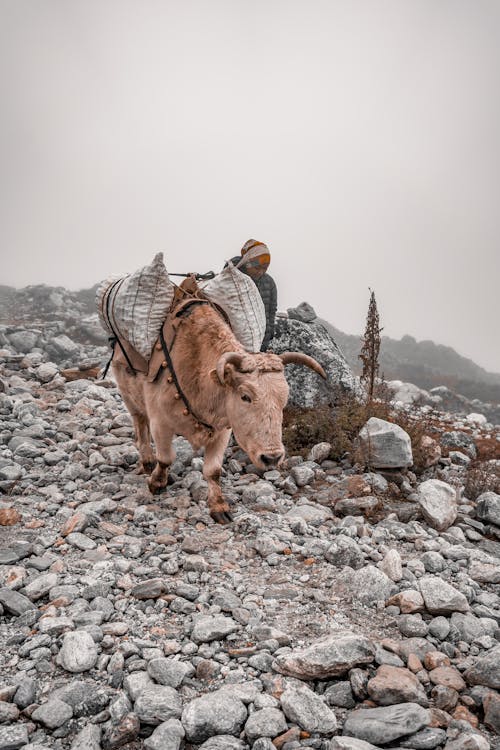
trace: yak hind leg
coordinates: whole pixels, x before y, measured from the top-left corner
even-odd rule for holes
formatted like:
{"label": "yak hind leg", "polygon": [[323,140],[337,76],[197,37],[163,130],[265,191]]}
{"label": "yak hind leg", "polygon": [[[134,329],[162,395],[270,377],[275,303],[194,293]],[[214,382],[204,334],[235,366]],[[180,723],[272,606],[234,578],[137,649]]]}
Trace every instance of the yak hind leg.
{"label": "yak hind leg", "polygon": [[229,523],[233,520],[230,512],[228,503],[223,499],[220,483],[221,470],[224,456],[224,452],[228,444],[231,433],[231,429],[226,429],[216,433],[206,446],[203,473],[204,477],[208,484],[208,504],[210,514],[214,521],[221,524],[225,524]]}
{"label": "yak hind leg", "polygon": [[151,474],[155,466],[156,461],[151,443],[151,433],[148,419],[146,415],[140,414],[133,414],[134,427],[135,429],[136,443],[140,456],[136,474]]}
{"label": "yak hind leg", "polygon": [[164,424],[159,420],[151,421],[151,431],[156,449],[156,456],[157,462],[148,482],[149,489],[152,494],[156,494],[166,487],[168,479],[168,470],[175,458],[175,451],[172,444],[174,434],[170,427]]}

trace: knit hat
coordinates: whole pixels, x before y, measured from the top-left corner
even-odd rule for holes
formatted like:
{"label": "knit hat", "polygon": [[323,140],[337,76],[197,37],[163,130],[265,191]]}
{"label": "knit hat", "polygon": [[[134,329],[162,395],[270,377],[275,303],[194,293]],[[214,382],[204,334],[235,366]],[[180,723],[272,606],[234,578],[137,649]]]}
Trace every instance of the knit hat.
{"label": "knit hat", "polygon": [[262,242],[250,238],[243,246],[241,251],[242,259],[237,263],[237,267],[241,269],[243,266],[266,267],[270,264],[270,255],[268,247]]}

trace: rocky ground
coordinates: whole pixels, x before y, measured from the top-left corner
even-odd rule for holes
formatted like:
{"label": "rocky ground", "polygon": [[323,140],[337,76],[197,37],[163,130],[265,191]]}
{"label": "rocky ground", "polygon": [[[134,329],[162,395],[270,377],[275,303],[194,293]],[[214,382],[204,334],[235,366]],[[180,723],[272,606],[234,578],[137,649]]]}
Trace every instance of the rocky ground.
{"label": "rocky ground", "polygon": [[[145,477],[134,474],[137,458],[130,421],[112,380],[64,379],[58,371],[83,360],[87,369],[103,358],[106,349],[95,345],[72,347],[72,341],[57,329],[45,348],[22,355],[11,346],[0,353],[0,579],[0,750],[59,748],[93,750],[125,747],[170,750],[193,747],[208,750],[293,750],[300,747],[355,750],[390,748],[477,750],[499,747],[500,717],[500,495],[488,491],[473,499],[464,493],[466,475],[479,443],[500,441],[498,427],[422,409],[418,417],[432,422],[440,443],[427,442],[428,468],[417,477],[411,469],[383,471],[352,464],[348,455],[341,463],[328,460],[328,445],[311,446],[309,459],[291,455],[281,470],[259,475],[236,445],[229,449],[222,483],[236,519],[230,527],[216,526],[208,515],[201,457],[179,438],[169,488],[155,499],[148,493]],[[374,425],[390,431],[389,451],[395,466],[411,463],[409,441],[392,426]],[[484,468],[499,469],[494,457]],[[376,449],[375,431],[368,442]]]}

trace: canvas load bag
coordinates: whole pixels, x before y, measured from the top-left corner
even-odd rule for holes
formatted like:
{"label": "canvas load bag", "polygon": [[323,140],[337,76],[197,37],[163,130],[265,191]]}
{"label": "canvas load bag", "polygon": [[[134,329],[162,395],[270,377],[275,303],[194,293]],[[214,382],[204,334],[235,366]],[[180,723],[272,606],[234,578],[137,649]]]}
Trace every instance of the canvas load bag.
{"label": "canvas load bag", "polygon": [[147,360],[151,357],[152,350],[164,322],[173,299],[175,287],[169,276],[163,260],[163,253],[158,253],[150,264],[129,275],[122,277],[111,277],[102,282],[96,293],[97,310],[104,329],[112,335],[117,334],[131,344],[133,348]]}
{"label": "canvas load bag", "polygon": [[214,278],[200,286],[205,296],[212,302],[220,306],[228,317],[233,332],[247,351],[252,352],[260,351],[266,328],[266,319],[264,305],[257,287],[250,277],[240,271],[229,261],[226,267]]}

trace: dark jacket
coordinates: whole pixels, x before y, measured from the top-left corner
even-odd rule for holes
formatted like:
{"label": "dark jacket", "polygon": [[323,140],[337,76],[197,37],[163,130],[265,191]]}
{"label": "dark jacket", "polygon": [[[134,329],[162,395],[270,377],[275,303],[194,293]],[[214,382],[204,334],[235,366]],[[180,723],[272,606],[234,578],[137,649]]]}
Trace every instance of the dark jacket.
{"label": "dark jacket", "polygon": [[[266,351],[270,342],[274,335],[275,325],[275,319],[277,308],[277,287],[272,277],[267,272],[259,279],[254,281],[259,291],[264,305],[266,317],[266,329],[263,341],[261,347],[261,351]],[[230,260],[236,266],[241,260],[241,256],[236,256]],[[244,267],[239,269],[244,272]]]}

